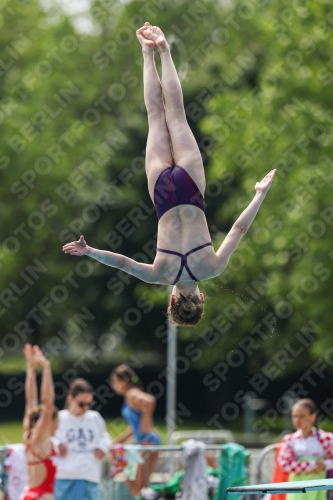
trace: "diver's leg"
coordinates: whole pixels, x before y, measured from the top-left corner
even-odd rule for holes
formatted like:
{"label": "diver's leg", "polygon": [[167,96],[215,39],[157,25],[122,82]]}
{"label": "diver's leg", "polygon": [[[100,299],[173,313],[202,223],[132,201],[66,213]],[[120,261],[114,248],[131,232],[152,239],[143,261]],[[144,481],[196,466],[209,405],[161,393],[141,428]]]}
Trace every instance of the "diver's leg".
{"label": "diver's leg", "polygon": [[162,31],[157,26],[150,26],[143,27],[142,32],[144,36],[155,43],[161,59],[162,71],[162,89],[165,105],[165,111],[166,121],[172,143],[174,160],[175,164],[179,165],[187,170],[196,183],[203,195],[205,188],[205,177],[202,159],[199,148],[187,121],[184,107],[182,90],[176,69],[171,56],[170,48]]}
{"label": "diver's leg", "polygon": [[[161,172],[174,164],[170,144],[170,137],[167,126],[163,100],[161,83],[156,68],[154,60],[154,42],[147,40],[142,34],[142,28],[137,31],[137,36],[142,46],[143,51],[144,65],[143,75],[144,81],[144,100],[148,115],[149,130],[146,151],[146,172],[147,176],[149,193],[153,201],[153,194],[156,181]],[[153,45],[147,45],[147,43],[153,43]]]}

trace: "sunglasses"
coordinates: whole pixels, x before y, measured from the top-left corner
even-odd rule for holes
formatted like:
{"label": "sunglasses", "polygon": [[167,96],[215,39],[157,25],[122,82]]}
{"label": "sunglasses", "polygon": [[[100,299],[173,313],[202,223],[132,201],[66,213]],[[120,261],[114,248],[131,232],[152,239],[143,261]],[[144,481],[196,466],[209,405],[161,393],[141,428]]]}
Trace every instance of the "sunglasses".
{"label": "sunglasses", "polygon": [[81,408],[88,408],[92,406],[93,404],[93,402],[88,403],[82,402],[77,402],[78,406]]}

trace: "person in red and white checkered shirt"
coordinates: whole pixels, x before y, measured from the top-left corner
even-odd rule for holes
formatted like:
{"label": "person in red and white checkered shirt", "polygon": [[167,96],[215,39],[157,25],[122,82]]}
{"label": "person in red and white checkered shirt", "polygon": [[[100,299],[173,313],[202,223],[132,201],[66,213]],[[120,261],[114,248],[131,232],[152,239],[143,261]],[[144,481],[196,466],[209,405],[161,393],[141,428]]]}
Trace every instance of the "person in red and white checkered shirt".
{"label": "person in red and white checkered shirt", "polygon": [[[284,471],[290,473],[289,481],[293,481],[315,479],[321,479],[326,477],[326,471],[333,468],[333,434],[318,428],[318,415],[315,403],[309,399],[301,399],[295,403],[292,409],[292,421],[296,432],[286,435],[283,439],[278,458],[278,464]],[[320,492],[310,492],[302,495],[302,500],[305,500],[304,495],[308,495],[308,500],[319,500],[326,499],[326,491]],[[291,500],[294,494],[290,494],[286,497]]]}

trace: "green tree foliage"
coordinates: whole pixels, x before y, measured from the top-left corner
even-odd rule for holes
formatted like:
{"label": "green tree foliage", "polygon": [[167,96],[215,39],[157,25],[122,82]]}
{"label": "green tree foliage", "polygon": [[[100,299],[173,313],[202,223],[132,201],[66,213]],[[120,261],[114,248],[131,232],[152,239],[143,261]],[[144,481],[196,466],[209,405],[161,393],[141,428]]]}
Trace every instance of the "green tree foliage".
{"label": "green tree foliage", "polygon": [[[146,16],[139,1],[124,6],[108,3],[92,5],[95,32],[83,34],[77,33],[68,19],[60,12],[43,12],[38,2],[12,2],[12,7],[2,9],[3,23],[1,41],[3,58],[2,99],[3,109],[1,183],[2,197],[1,253],[2,281],[1,320],[5,351],[17,348],[17,342],[31,341],[45,344],[51,339],[47,349],[59,360],[58,347],[52,347],[53,343],[85,346],[105,335],[98,347],[111,352],[117,342],[125,339],[129,345],[164,353],[165,347],[160,338],[164,336],[166,290],[143,291],[136,280],[87,259],[78,260],[62,254],[60,246],[84,233],[89,244],[149,261],[153,260],[157,220],[147,191],[144,167],[144,156],[147,133],[147,119],[143,101],[141,48],[135,36],[135,30]],[[180,35],[185,28],[193,46],[197,35],[187,27],[195,22],[203,39],[208,37],[209,28],[198,23],[203,16],[213,15],[206,6],[190,7],[175,5],[175,10],[167,11],[166,6],[155,4],[152,16],[158,18],[166,28],[171,23]],[[181,39],[177,64],[186,65],[187,54],[185,44]],[[162,327],[159,334],[154,334],[157,327]]]}
{"label": "green tree foliage", "polygon": [[[225,35],[226,43],[223,50],[223,67],[221,78],[230,87],[209,102],[207,116],[201,123],[203,131],[215,139],[210,151],[209,179],[223,179],[227,173],[232,181],[224,189],[226,200],[214,213],[213,220],[218,228],[226,219],[233,220],[239,210],[245,207],[253,192],[254,183],[275,167],[277,174],[271,189],[239,252],[231,259],[229,269],[236,271],[225,275],[230,290],[254,299],[253,309],[257,309],[257,319],[265,333],[261,342],[258,333],[252,333],[256,344],[263,344],[250,358],[249,370],[259,370],[263,362],[271,360],[271,374],[273,378],[308,363],[329,347],[328,326],[330,322],[330,286],[332,270],[332,245],[330,236],[332,225],[332,117],[331,105],[332,59],[329,47],[332,41],[333,11],[328,2],[293,7],[287,2],[272,3],[264,2],[243,3],[239,2],[231,12]],[[220,340],[220,347],[232,350],[249,330],[242,324],[246,312],[239,307],[237,312],[226,308],[222,314],[225,322],[235,324]],[[272,312],[277,321],[274,327],[263,328],[264,313],[259,307]],[[220,309],[216,303],[212,307],[212,318]],[[326,369],[331,364],[328,352],[325,361]],[[265,283],[261,287],[252,280]],[[305,340],[307,328],[311,335]],[[303,336],[304,346],[299,342]]]}

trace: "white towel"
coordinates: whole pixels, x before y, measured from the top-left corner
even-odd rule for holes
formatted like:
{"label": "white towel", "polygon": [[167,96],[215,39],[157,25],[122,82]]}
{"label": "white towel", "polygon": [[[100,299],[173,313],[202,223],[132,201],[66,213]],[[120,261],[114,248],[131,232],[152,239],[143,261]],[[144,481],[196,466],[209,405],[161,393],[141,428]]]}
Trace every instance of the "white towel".
{"label": "white towel", "polygon": [[8,451],[9,453],[5,460],[4,465],[8,473],[7,494],[10,500],[19,500],[20,497],[27,483],[27,469],[25,452],[25,448],[24,444],[13,444],[8,446]]}
{"label": "white towel", "polygon": [[206,500],[207,496],[207,471],[206,473],[207,465],[205,455],[206,448],[204,443],[193,439],[191,439],[182,443],[181,463],[185,470],[184,478],[183,478],[181,490],[182,493],[181,500]]}
{"label": "white towel", "polygon": [[132,481],[136,478],[137,468],[139,464],[144,463],[144,459],[142,457],[137,445],[127,445],[126,450],[126,457],[127,465],[124,470],[124,473],[128,475],[129,480],[133,480]]}

